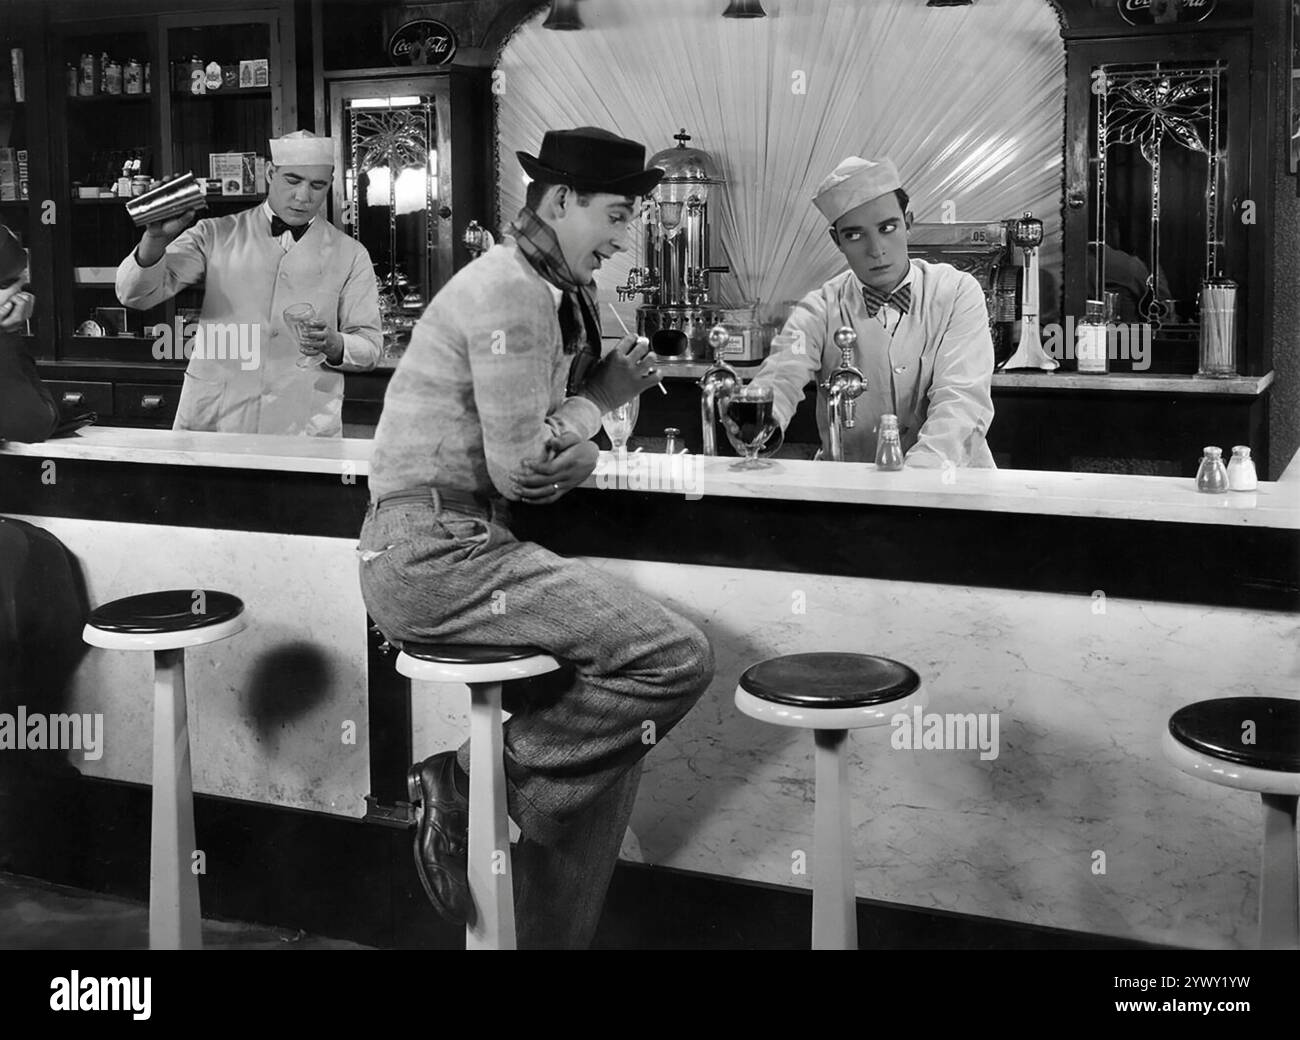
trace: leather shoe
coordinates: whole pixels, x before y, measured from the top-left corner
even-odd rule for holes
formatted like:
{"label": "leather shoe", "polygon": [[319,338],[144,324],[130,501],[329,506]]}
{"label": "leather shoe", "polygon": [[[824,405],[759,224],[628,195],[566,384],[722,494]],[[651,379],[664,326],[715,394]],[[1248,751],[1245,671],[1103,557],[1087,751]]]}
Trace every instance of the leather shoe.
{"label": "leather shoe", "polygon": [[407,779],[411,804],[415,807],[417,824],[414,845],[414,856],[417,872],[427,896],[437,912],[450,923],[463,924],[472,921],[473,909],[467,879],[468,815],[468,800],[457,791],[454,782],[456,755],[455,750],[434,755],[409,769]]}

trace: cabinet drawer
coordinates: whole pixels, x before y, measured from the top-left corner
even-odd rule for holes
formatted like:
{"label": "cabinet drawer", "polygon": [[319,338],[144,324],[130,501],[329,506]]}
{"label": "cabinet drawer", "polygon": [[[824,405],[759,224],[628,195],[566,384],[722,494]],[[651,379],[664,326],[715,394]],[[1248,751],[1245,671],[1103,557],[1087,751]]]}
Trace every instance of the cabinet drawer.
{"label": "cabinet drawer", "polygon": [[122,419],[170,425],[175,416],[182,387],[176,384],[168,385],[119,383],[116,387],[117,416]]}
{"label": "cabinet drawer", "polygon": [[66,414],[83,410],[92,410],[101,417],[113,415],[113,384],[106,382],[67,380],[43,380],[45,386],[49,389],[61,411]]}

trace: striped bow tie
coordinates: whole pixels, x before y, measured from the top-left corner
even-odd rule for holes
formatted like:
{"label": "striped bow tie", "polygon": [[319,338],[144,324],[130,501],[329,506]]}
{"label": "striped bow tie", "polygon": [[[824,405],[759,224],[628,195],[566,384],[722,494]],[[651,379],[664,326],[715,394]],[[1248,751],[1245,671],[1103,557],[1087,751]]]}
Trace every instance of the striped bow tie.
{"label": "striped bow tie", "polygon": [[880,291],[868,286],[863,286],[862,290],[864,302],[868,313],[871,317],[875,317],[884,305],[891,304],[904,314],[909,313],[911,298],[910,285],[904,285],[888,293]]}

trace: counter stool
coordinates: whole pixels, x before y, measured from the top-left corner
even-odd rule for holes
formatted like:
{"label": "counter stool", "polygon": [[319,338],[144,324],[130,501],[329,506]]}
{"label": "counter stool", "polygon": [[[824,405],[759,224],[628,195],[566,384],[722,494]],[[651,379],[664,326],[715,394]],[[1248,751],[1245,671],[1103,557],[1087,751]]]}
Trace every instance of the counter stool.
{"label": "counter stool", "polygon": [[102,605],[91,613],[82,638],[91,646],[113,650],[152,651],[154,655],[154,726],[152,748],[152,799],[149,932],[151,949],[197,949],[202,947],[199,886],[190,861],[196,848],[184,660],[185,648],[213,643],[242,631],[246,626],[243,601],[231,594],[210,590],[167,590],[126,597]]}
{"label": "counter stool", "polygon": [[748,668],[740,678],[735,694],[735,705],[746,715],[775,725],[814,730],[816,772],[814,838],[812,949],[856,949],[858,945],[846,745],[847,730],[887,725],[894,715],[928,703],[919,675],[908,666],[886,658],[852,653],[804,653],[769,659]]}
{"label": "counter stool", "polygon": [[[1300,879],[1298,875],[1296,818],[1300,784],[1300,700],[1263,697],[1235,697],[1196,702],[1179,709],[1170,718],[1163,742],[1165,754],[1177,768],[1191,775],[1221,785],[1259,793],[1263,807],[1264,831],[1260,884],[1258,945],[1263,949],[1292,949],[1300,947]],[[1252,721],[1254,743],[1243,743],[1244,725]]]}
{"label": "counter stool", "polygon": [[[415,681],[466,684],[470,691],[471,748],[468,851],[468,885],[475,910],[474,921],[466,928],[466,949],[513,949],[517,948],[503,750],[501,682],[524,678],[556,671],[560,666],[555,659],[536,648],[484,645],[405,643],[396,661],[397,672]],[[499,853],[504,856],[505,872],[493,873],[493,857]]]}

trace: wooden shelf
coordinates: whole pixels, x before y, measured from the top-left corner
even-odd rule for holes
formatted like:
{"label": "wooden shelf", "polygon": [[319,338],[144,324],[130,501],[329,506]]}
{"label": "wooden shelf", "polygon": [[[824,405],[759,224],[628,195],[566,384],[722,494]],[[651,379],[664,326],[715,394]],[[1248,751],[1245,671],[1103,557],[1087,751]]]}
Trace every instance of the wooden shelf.
{"label": "wooden shelf", "polygon": [[213,99],[244,97],[270,97],[273,89],[269,87],[255,87],[251,88],[225,88],[200,94],[195,94],[188,91],[171,91],[173,99],[182,99],[199,101]]}
{"label": "wooden shelf", "polygon": [[101,94],[85,96],[78,95],[74,97],[66,94],[63,96],[70,105],[104,103],[112,102],[127,103],[146,102],[152,100],[153,94]]}

